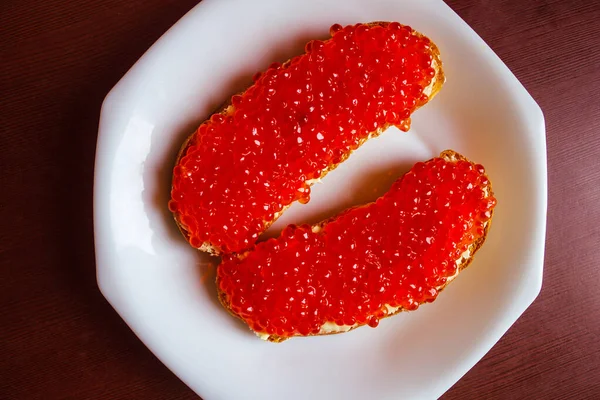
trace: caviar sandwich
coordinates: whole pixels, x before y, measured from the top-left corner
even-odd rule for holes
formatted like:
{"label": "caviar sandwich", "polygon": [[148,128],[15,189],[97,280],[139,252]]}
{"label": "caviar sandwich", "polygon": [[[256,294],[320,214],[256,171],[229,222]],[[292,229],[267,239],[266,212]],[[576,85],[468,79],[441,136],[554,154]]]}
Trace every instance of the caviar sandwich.
{"label": "caviar sandwich", "polygon": [[314,40],[307,44],[305,54],[293,58],[282,65],[274,64],[262,74],[257,74],[253,85],[241,94],[233,96],[229,106],[206,121],[191,135],[183,146],[173,173],[172,196],[169,206],[183,234],[193,247],[214,254],[243,251],[253,245],[258,238],[293,201],[308,202],[310,195],[310,186],[343,161],[365,141],[393,125],[405,131],[409,129],[411,113],[424,104],[438,92],[444,81],[441,62],[437,48],[428,38],[406,26],[395,23],[379,22],[342,27],[335,24],[330,30],[332,37],[324,42]]}
{"label": "caviar sandwich", "polygon": [[220,301],[231,313],[240,318],[262,339],[278,342],[296,336],[318,335],[344,332],[365,324],[376,328],[380,319],[405,310],[416,310],[420,304],[434,301],[439,292],[467,266],[485,239],[496,202],[483,166],[472,163],[454,151],[445,151],[437,158],[416,165],[406,174],[395,182],[386,194],[372,203],[352,209],[314,226],[288,226],[279,237],[258,244],[255,249],[240,255],[226,256],[218,268],[217,279]]}

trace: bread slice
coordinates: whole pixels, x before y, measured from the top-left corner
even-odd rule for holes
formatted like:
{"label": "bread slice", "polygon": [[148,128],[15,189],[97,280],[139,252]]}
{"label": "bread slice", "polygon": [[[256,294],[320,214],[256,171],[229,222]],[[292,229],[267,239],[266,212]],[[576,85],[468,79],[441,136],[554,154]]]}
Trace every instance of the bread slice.
{"label": "bread slice", "polygon": [[[440,293],[449,283],[455,279],[459,272],[465,269],[473,260],[475,254],[481,247],[485,241],[490,228],[493,215],[493,210],[492,215],[486,222],[484,226],[484,234],[469,245],[468,249],[458,258],[455,262],[458,267],[455,275],[448,278],[445,283],[437,288]],[[324,335],[335,334],[349,331],[363,325],[357,323],[353,325],[338,325],[333,322],[327,322],[321,326],[321,331],[316,335]],[[440,154],[440,158],[452,162],[457,162],[461,160],[468,161],[465,157],[452,150],[446,150]],[[219,282],[217,277],[218,298],[225,309],[226,309],[234,316],[241,319],[230,307],[226,294],[220,290]],[[282,342],[292,337],[284,337],[270,334],[263,332],[255,332],[261,339],[272,342]],[[403,311],[407,311],[400,307],[393,307],[386,305],[388,309],[388,313],[387,317],[397,314]],[[488,183],[483,189],[485,198],[489,198],[493,197],[491,183]],[[313,232],[318,232],[331,220],[327,220],[317,224],[312,227]],[[246,257],[249,252],[239,255],[240,259]]]}
{"label": "bread slice", "polygon": [[[430,100],[439,92],[445,81],[439,49],[432,41],[431,44],[431,51],[433,56],[432,67],[436,72],[431,82],[423,91],[423,92]],[[339,163],[330,165],[323,170],[319,178],[305,181],[310,186],[319,181],[330,172],[349,157],[352,151],[348,151],[342,158]],[[195,132],[184,141],[176,158],[175,165],[179,164],[181,158],[185,156],[189,147],[194,143]],[[214,255],[219,255],[221,251],[208,242],[203,242],[198,250]],[[264,226],[263,232],[267,230],[283,213],[291,204],[286,206],[279,212],[275,213],[272,219],[263,221]],[[380,127],[375,131],[371,132],[367,137],[360,141],[359,147],[370,138],[377,137],[391,125],[387,124]],[[178,214],[174,212],[174,218],[177,225],[181,232],[188,242],[190,241],[190,235],[186,228],[182,225]],[[218,113],[226,116],[233,115],[235,111],[235,107],[228,102]],[[386,25],[390,22],[379,21],[366,24],[369,26]],[[291,60],[287,60],[281,67],[285,68],[290,64]],[[418,37],[423,37],[421,33],[413,31],[413,34]]]}

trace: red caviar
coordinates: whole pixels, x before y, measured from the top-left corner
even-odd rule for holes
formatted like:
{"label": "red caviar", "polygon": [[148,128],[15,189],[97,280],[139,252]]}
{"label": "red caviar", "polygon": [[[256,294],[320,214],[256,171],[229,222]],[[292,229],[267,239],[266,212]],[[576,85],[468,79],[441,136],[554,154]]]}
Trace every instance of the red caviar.
{"label": "red caviar", "polygon": [[273,218],[293,201],[307,202],[310,197],[310,181],[320,177],[324,170],[341,162],[373,132],[392,124],[408,131],[411,112],[428,100],[423,91],[431,83],[435,73],[433,66],[434,55],[431,42],[408,27],[395,23],[381,23],[372,27],[362,24],[344,27],[335,24],[331,29],[332,38],[324,42],[315,40],[308,43],[304,54],[283,65],[275,64],[255,77],[255,82],[244,94],[232,96],[230,111],[214,115],[200,126],[173,172],[172,196],[169,207],[187,233],[190,242],[195,248],[206,242],[221,252],[238,252],[251,246]]}
{"label": "red caviar", "polygon": [[333,322],[339,325],[367,324],[376,328],[380,319],[388,314],[390,307],[414,310],[421,304],[435,300],[441,286],[458,271],[457,261],[470,246],[484,235],[485,224],[489,222],[496,202],[483,169],[467,161],[452,162],[437,158],[424,163],[417,163],[411,171],[395,182],[389,192],[375,202],[362,207],[347,210],[318,230],[313,231],[310,226],[288,226],[278,238],[260,243],[242,259],[234,255],[226,256],[217,273],[219,289],[224,293],[231,310],[245,320],[254,331],[285,336],[317,334],[325,322]]}

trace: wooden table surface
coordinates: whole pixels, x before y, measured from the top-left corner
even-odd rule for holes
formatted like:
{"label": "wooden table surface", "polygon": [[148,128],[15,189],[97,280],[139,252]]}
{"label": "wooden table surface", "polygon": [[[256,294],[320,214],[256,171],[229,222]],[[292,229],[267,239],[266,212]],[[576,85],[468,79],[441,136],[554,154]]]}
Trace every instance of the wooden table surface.
{"label": "wooden table surface", "polygon": [[[92,178],[99,109],[105,94],[156,39],[198,1],[194,0],[1,0],[0,15],[0,399],[192,399],[197,397],[147,350],[101,296],[96,285],[92,223]],[[549,184],[549,207],[544,282],[541,295],[483,360],[442,397],[447,399],[600,399],[600,153],[600,1],[537,0],[453,0],[448,3],[473,27],[507,64],[541,106],[546,116]]]}

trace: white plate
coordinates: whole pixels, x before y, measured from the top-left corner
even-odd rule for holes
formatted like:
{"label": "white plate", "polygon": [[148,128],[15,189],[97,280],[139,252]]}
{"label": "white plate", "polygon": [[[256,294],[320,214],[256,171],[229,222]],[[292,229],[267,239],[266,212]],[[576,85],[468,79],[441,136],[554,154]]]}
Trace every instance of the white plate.
{"label": "white plate", "polygon": [[[536,297],[541,287],[546,213],[546,160],[544,121],[540,108],[497,56],[455,13],[440,0],[309,0],[295,1],[271,0],[258,2],[205,0],[178,22],[138,62],[114,88],[103,103],[98,142],[95,183],[95,231],[98,283],[104,295],[143,342],[176,374],[204,399],[432,399],[441,395],[463,375],[494,345]],[[172,164],[181,142],[212,110],[235,92],[247,86],[253,73],[299,52],[307,39],[327,36],[329,25],[394,19],[426,34],[440,47],[448,80],[438,97],[414,115],[412,132],[405,134],[393,129],[366,144],[314,189],[310,205],[295,204],[272,228],[274,232],[289,222],[314,221],[352,205],[371,200],[414,163],[451,148],[486,166],[499,199],[493,226],[487,242],[472,265],[431,305],[383,321],[377,329],[362,328],[344,335],[292,340],[282,344],[262,343],[219,306],[215,296],[213,266],[182,239],[167,208]]]}

